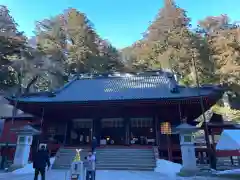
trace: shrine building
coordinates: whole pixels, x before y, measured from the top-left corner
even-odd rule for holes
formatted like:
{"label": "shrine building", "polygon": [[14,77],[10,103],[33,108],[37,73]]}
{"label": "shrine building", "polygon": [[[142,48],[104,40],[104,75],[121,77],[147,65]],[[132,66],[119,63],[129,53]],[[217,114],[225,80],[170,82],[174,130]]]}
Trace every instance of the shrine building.
{"label": "shrine building", "polygon": [[61,88],[53,91],[23,94],[19,97],[12,96],[6,97],[11,104],[24,112],[35,116],[28,122],[41,130],[40,141],[46,143],[51,147],[57,148],[61,146],[66,146],[73,147],[90,145],[92,137],[96,137],[100,146],[160,146],[163,150],[167,148],[167,137],[170,137],[172,146],[179,145],[179,136],[171,133],[173,128],[179,125],[183,119],[190,124],[194,124],[193,120],[198,117],[212,106],[222,97],[223,89],[219,86],[214,86],[186,87],[178,84],[173,74],[161,71],[152,71],[135,74],[100,74],[85,76],[77,76]]}

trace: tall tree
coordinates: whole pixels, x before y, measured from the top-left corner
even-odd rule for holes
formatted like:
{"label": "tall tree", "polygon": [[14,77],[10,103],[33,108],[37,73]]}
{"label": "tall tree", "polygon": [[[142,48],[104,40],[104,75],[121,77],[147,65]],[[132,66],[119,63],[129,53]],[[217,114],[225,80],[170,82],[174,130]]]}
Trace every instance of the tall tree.
{"label": "tall tree", "polygon": [[123,71],[124,67],[119,51],[114,47],[106,40],[100,40],[99,45],[99,55],[101,59],[102,63],[102,67],[104,71]]}
{"label": "tall tree", "polygon": [[[36,35],[37,49],[34,53],[34,61],[40,61],[39,68],[43,68],[44,70],[41,76],[38,80],[38,86],[42,89],[50,88],[50,89],[58,87],[63,85],[65,81],[68,72],[67,63],[67,35],[65,31],[65,26],[64,28],[65,22],[64,15],[58,15],[58,16],[48,19],[43,20],[36,23],[36,32],[35,30]],[[45,85],[49,86],[44,88]]]}
{"label": "tall tree", "polygon": [[211,76],[212,68],[212,64],[210,60],[204,55],[207,50],[204,40],[199,36],[193,32],[189,30],[191,28],[190,19],[186,14],[185,10],[177,6],[173,0],[164,0],[164,7],[160,9],[154,21],[150,25],[142,40],[138,41],[133,47],[133,53],[135,50],[135,58],[133,62],[136,68],[141,69],[158,69],[160,68],[165,69],[169,69],[179,74],[186,80],[191,81],[187,83],[192,83],[196,84],[196,74],[195,67],[197,70],[197,74],[201,76],[200,80],[206,80],[206,76]]}
{"label": "tall tree", "polygon": [[89,19],[84,15],[86,14],[81,13],[75,9],[70,8],[66,12],[66,29],[68,40],[68,62],[72,70],[79,73],[86,72],[90,71],[94,69],[92,63],[90,63],[92,59],[96,60],[96,58],[95,58],[98,54],[98,50],[96,42],[96,34],[93,29],[92,24]]}
{"label": "tall tree", "polygon": [[73,8],[68,8],[70,9],[65,10],[63,14],[51,19],[48,19],[38,23],[37,26],[37,30],[38,50],[43,52],[45,54],[50,58],[52,62],[56,62],[58,58],[61,65],[62,63],[68,73],[100,72],[112,70],[116,70],[121,69],[122,64],[120,60],[118,50],[109,43],[101,39],[95,31],[91,22],[86,16],[86,15]]}
{"label": "tall tree", "polygon": [[208,55],[213,61],[215,65],[216,74],[219,78],[218,80],[223,83],[227,83],[230,86],[237,91],[239,91],[240,77],[240,42],[239,44],[240,38],[240,29],[238,25],[230,22],[230,18],[226,15],[223,15],[215,17],[210,16],[199,22],[201,30],[201,32],[206,40],[208,44],[210,50]]}
{"label": "tall tree", "polygon": [[0,6],[0,84],[2,88],[6,87],[13,86],[17,83],[15,74],[17,74],[15,70],[12,66],[13,62],[18,60],[21,56],[21,52],[25,51],[26,39],[24,35],[23,37],[23,33],[19,32],[17,29],[17,25],[14,20],[6,6]]}

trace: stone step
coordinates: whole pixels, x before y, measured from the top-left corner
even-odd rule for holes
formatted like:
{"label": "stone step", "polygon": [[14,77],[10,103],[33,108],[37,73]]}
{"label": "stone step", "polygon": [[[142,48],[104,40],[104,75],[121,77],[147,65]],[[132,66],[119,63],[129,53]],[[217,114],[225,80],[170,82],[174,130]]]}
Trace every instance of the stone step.
{"label": "stone step", "polygon": [[[129,163],[129,160],[124,159],[122,160],[123,159],[114,160],[116,159],[110,160],[111,159],[105,160],[107,159],[100,159],[102,160],[97,159],[96,163],[98,164],[105,163],[117,163],[115,162],[120,163]],[[155,164],[156,162],[155,160],[151,160],[150,158],[150,160],[146,159],[142,160],[137,160],[137,159],[135,160],[131,160],[131,163],[137,163],[135,164],[140,163],[138,164],[142,163],[146,163],[144,164],[151,163]]]}
{"label": "stone step", "polygon": [[[139,149],[97,149],[96,154],[97,161],[96,162],[96,168],[100,170],[100,169],[105,170],[136,170],[151,171],[155,168],[156,164],[154,156],[154,153],[152,149],[143,149],[145,150]],[[61,148],[57,153],[57,157],[52,167],[54,169],[70,169],[72,161],[75,157],[76,153],[75,149],[65,149]],[[84,150],[80,152],[81,157],[82,161],[87,156],[88,152],[87,150]]]}
{"label": "stone step", "polygon": [[123,170],[138,171],[152,171],[155,169],[151,167],[120,167],[106,166],[102,166],[100,167],[96,167],[96,170]]}
{"label": "stone step", "polygon": [[114,157],[119,158],[126,158],[130,159],[139,158],[152,158],[154,157],[153,154],[146,155],[130,154],[131,155],[127,154],[96,154],[96,158],[116,158]]}
{"label": "stone step", "polygon": [[135,151],[137,152],[127,151],[123,152],[115,151],[105,151],[107,152],[100,151],[96,151],[96,153],[105,154],[114,153],[123,154],[121,153],[135,154],[135,153],[138,154],[149,154],[154,153],[152,151],[146,152],[141,152]]}
{"label": "stone step", "polygon": [[106,150],[106,152],[96,151],[97,154],[152,154],[153,152],[154,151],[143,152],[139,152],[137,151],[138,152],[127,151],[123,152],[115,151],[111,151],[107,152]]}
{"label": "stone step", "polygon": [[153,153],[153,151],[95,151],[98,153],[139,153],[144,154],[147,153],[145,154],[152,153]]}
{"label": "stone step", "polygon": [[128,161],[143,160],[151,160],[155,161],[155,158],[152,156],[145,158],[147,157],[138,156],[134,157],[126,156],[123,157],[119,156],[114,157],[113,155],[113,157],[109,156],[103,157],[105,156],[96,156],[96,158],[98,161],[103,160],[108,160],[112,161],[110,160],[119,161],[123,160],[126,161],[124,160]]}
{"label": "stone step", "polygon": [[124,163],[118,163],[114,162],[116,163],[106,163],[96,164],[96,167],[108,166],[117,167],[150,167],[154,168],[157,166],[153,163],[149,163],[147,164],[143,163],[145,164],[140,163],[142,164],[134,163],[132,163],[130,164],[126,162]]}
{"label": "stone step", "polygon": [[[57,156],[66,157],[64,156],[71,157],[69,156],[74,157],[76,156],[76,153],[63,153],[59,152],[61,153],[57,153]],[[87,156],[88,153],[86,152],[82,152],[81,151],[80,156],[83,157]]]}
{"label": "stone step", "polygon": [[67,169],[68,170],[72,167],[68,165],[56,165],[51,167],[53,168],[51,169],[60,169],[58,170],[65,169],[63,170]]}
{"label": "stone step", "polygon": [[103,151],[101,152],[110,151],[116,151],[123,152],[128,151],[135,152],[137,151],[141,152],[139,151],[144,152],[153,151],[153,149],[96,149],[96,151]]}
{"label": "stone step", "polygon": [[[60,151],[57,153],[62,154],[76,154],[76,151],[70,151],[72,152],[64,151]],[[82,153],[87,154],[89,152],[87,151],[81,151],[80,154]]]}
{"label": "stone step", "polygon": [[72,159],[57,159],[59,160],[56,159],[54,163],[57,163],[55,164],[63,162],[68,162],[70,163],[74,160]]}
{"label": "stone step", "polygon": [[56,164],[59,163],[66,162],[70,163],[73,162],[74,159],[63,159],[59,158],[58,161],[56,158],[55,162]]}
{"label": "stone step", "polygon": [[146,164],[132,163],[128,162],[124,163],[120,163],[116,162],[114,163],[106,163],[96,164],[97,167],[106,166],[121,167],[155,167],[155,164],[151,163],[152,164]]}
{"label": "stone step", "polygon": [[132,152],[139,151],[145,152],[149,151],[153,151],[153,149],[126,149],[128,148],[124,149],[113,149],[115,148],[111,149],[112,148],[108,149],[96,149],[96,151],[122,151],[120,152],[127,151],[134,151]]}

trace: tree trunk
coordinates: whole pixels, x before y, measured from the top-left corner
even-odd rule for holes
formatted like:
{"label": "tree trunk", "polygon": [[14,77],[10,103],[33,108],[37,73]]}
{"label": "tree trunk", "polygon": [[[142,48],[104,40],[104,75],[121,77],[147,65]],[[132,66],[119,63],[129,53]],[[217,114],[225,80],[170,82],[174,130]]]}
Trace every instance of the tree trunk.
{"label": "tree trunk", "polygon": [[24,94],[29,93],[30,87],[38,80],[39,76],[40,75],[36,75],[28,84],[25,90]]}

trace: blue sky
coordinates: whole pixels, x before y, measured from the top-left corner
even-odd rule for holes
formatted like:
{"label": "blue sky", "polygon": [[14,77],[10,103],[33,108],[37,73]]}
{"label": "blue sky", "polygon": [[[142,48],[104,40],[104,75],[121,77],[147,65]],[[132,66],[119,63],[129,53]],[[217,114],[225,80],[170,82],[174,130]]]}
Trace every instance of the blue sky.
{"label": "blue sky", "polygon": [[[153,20],[159,9],[163,4],[163,0],[88,0],[40,0],[36,1],[26,0],[0,0],[0,4],[6,5],[11,10],[11,14],[19,25],[19,29],[25,32],[27,36],[33,36],[34,22],[60,13],[65,9],[69,7],[73,7],[87,14],[88,18],[94,23],[95,28],[102,38],[107,38],[115,47],[122,48],[132,44],[135,41],[141,38],[141,34],[146,30],[150,21]],[[208,15],[228,14],[232,20],[240,20],[240,13],[236,10],[239,10],[240,0],[201,0],[197,1],[191,0],[176,0],[176,3],[181,7],[187,10],[189,16],[191,17],[194,25],[200,19],[202,19]]]}

